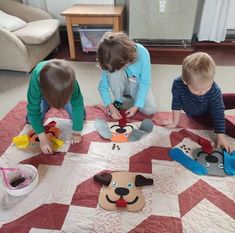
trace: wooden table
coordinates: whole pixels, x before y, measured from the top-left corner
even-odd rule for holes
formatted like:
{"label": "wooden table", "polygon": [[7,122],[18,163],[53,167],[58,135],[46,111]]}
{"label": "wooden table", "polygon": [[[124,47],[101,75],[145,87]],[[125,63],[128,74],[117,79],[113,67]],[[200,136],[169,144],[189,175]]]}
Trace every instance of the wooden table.
{"label": "wooden table", "polygon": [[72,24],[87,25],[112,25],[114,31],[122,31],[123,29],[123,18],[124,6],[104,5],[76,5],[72,7],[67,9],[60,14],[66,17],[66,23],[69,43],[70,53],[71,60],[76,58],[76,54],[74,38],[72,26],[74,25]]}

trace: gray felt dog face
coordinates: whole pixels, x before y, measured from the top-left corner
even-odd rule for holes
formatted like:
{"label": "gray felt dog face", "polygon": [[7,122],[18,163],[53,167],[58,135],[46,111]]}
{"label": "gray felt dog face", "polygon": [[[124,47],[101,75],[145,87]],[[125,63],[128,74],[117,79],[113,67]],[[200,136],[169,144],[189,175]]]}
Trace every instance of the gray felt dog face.
{"label": "gray felt dog face", "polygon": [[121,127],[117,124],[115,123],[111,125],[110,125],[103,119],[97,118],[94,123],[94,125],[96,129],[101,136],[106,139],[109,139],[114,142],[120,142],[137,141],[139,140],[148,134],[152,132],[153,128],[153,123],[150,119],[146,119],[142,121],[140,126],[139,129],[135,129],[132,124],[127,124],[123,127]]}
{"label": "gray felt dog face", "polygon": [[225,174],[223,163],[224,165],[223,152],[221,149],[217,149],[213,151],[213,152],[209,154],[205,152],[200,149],[197,149],[193,151],[193,155],[194,159],[208,170],[208,175],[221,176],[226,176],[226,172]]}

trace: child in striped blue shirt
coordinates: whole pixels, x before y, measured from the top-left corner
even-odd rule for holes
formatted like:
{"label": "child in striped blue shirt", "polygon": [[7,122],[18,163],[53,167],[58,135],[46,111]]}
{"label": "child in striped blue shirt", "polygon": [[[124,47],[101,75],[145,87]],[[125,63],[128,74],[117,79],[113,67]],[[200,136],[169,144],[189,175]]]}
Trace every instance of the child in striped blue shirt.
{"label": "child in striped blue shirt", "polygon": [[166,124],[166,127],[171,128],[176,127],[179,123],[182,109],[189,117],[204,125],[213,127],[216,134],[217,146],[226,149],[229,153],[234,150],[233,146],[228,143],[225,134],[235,138],[235,125],[225,118],[224,111],[226,109],[235,109],[235,94],[222,94],[220,89],[214,80],[215,72],[215,64],[212,58],[208,54],[201,52],[197,52],[186,57],[183,62],[182,71],[182,76],[174,80],[172,88],[172,111],[173,117],[172,122]]}

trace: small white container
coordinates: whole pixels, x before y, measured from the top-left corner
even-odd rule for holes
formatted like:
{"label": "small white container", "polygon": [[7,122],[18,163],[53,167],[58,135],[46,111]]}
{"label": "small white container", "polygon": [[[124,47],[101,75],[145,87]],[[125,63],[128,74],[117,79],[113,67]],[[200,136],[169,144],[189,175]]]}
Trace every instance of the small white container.
{"label": "small white container", "polygon": [[10,178],[11,176],[12,178],[20,174],[25,178],[25,181],[15,187],[11,187],[10,184],[6,184],[6,182],[3,178],[3,187],[5,191],[9,194],[13,196],[21,196],[25,195],[29,193],[37,186],[38,182],[38,174],[37,170],[34,166],[26,164],[21,164],[23,165],[19,165],[15,168],[19,168],[19,171],[11,172]]}

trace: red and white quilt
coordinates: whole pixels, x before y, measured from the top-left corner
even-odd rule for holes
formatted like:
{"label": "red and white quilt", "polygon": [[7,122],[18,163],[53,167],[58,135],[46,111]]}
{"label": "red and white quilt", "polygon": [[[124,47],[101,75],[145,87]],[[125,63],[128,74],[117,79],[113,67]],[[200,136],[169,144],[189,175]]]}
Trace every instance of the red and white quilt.
{"label": "red and white quilt", "polygon": [[[224,177],[198,176],[171,159],[168,155],[169,149],[187,137],[198,135],[208,138],[213,138],[212,131],[204,129],[195,123],[191,123],[184,117],[181,123],[182,128],[171,130],[158,126],[161,120],[170,117],[170,113],[156,113],[152,119],[154,123],[153,132],[137,142],[115,143],[102,139],[96,131],[93,124],[95,118],[105,116],[102,108],[96,107],[87,108],[87,119],[84,125],[82,143],[78,145],[70,145],[71,123],[69,119],[51,118],[47,120],[55,120],[62,132],[61,138],[66,142],[60,153],[49,156],[33,152],[19,151],[15,146],[10,144],[11,138],[17,135],[23,126],[25,114],[25,103],[20,103],[0,122],[1,152],[0,162],[12,166],[19,163],[35,165],[39,174],[39,182],[36,188],[27,196],[19,197],[10,197],[0,186],[0,233],[47,233],[45,232],[56,233],[62,232],[67,233],[120,233],[129,232],[133,233],[184,232],[217,232],[222,233],[235,232],[235,177]],[[122,170],[151,175],[154,180],[154,185],[142,188],[145,199],[145,207],[140,211],[134,213],[124,211],[114,212],[101,209],[98,204],[98,197],[101,186],[93,181],[93,176],[105,170],[113,171]],[[134,124],[139,125],[142,119],[141,115],[135,119]],[[28,130],[25,125],[23,132]],[[229,139],[234,143],[234,139]]]}

